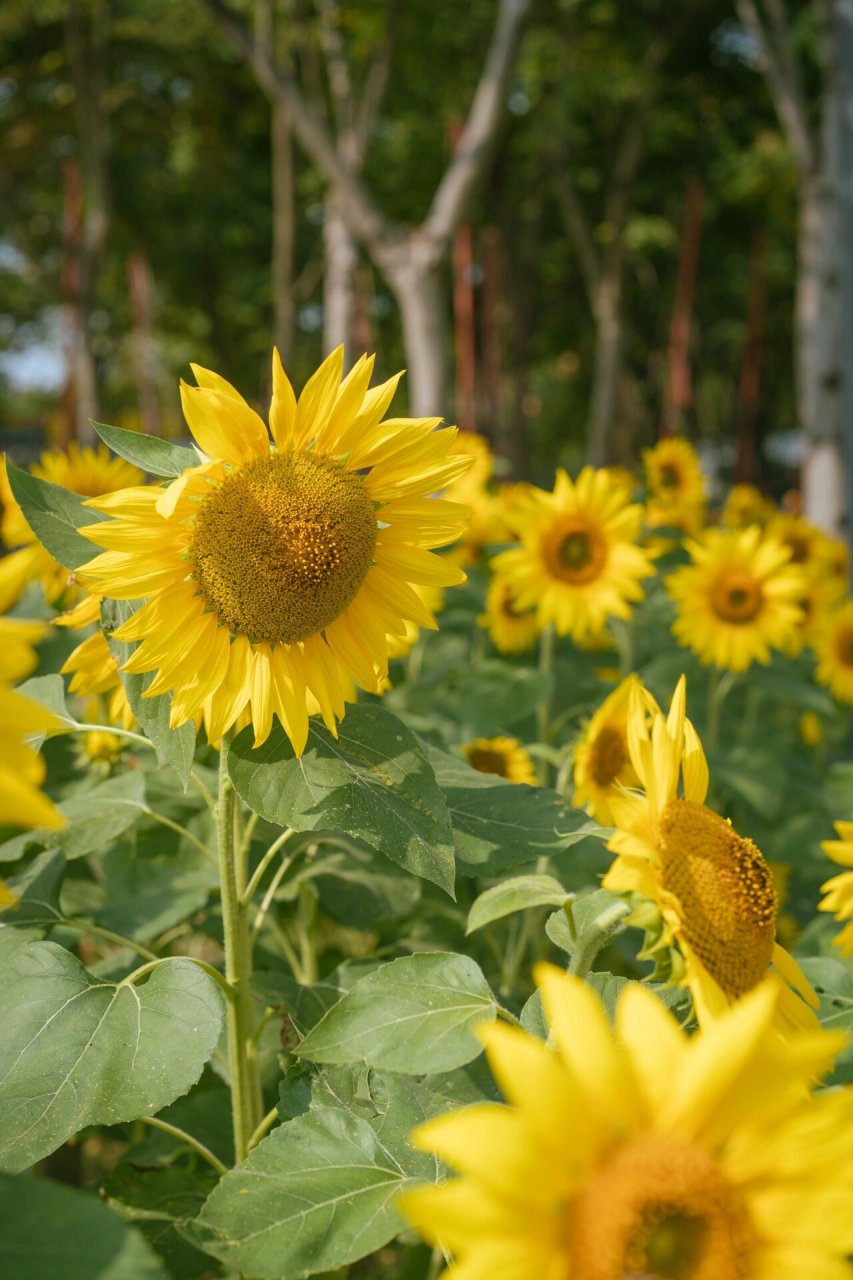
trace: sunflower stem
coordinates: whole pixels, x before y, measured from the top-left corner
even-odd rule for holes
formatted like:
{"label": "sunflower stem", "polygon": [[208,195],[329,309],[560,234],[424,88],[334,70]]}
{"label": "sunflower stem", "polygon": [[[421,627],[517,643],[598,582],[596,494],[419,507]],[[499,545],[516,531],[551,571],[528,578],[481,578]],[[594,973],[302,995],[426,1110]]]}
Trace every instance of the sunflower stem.
{"label": "sunflower stem", "polygon": [[253,1037],[254,1023],[253,1002],[249,986],[252,970],[252,954],[247,905],[240,900],[246,885],[246,851],[238,838],[237,798],[227,770],[227,738],[220,748],[219,780],[216,810],[217,842],[225,957],[225,977],[235,996],[226,1006],[227,1051],[231,1093],[235,1157],[238,1164],[246,1159],[252,1138],[263,1112],[256,1043]]}
{"label": "sunflower stem", "polygon": [[[543,630],[540,637],[538,672],[547,678],[547,685],[537,705],[536,712],[536,721],[537,741],[545,746],[550,743],[553,660],[554,656],[554,628],[550,623]],[[537,771],[541,786],[548,786],[550,765],[547,759],[541,756],[537,763]]]}
{"label": "sunflower stem", "polygon": [[630,905],[626,902],[618,899],[609,906],[577,936],[576,942],[569,965],[569,972],[584,979],[590,972],[598,954],[616,934],[622,931],[625,926],[625,919],[630,913]]}

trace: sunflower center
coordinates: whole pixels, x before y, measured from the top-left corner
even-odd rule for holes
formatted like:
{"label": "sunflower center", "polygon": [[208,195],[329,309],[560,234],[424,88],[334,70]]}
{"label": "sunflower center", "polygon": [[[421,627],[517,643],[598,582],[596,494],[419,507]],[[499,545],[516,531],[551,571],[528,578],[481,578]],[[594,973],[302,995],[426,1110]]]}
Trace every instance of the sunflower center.
{"label": "sunflower center", "polygon": [[760,613],[763,603],[763,597],[760,584],[748,573],[728,573],[715,584],[711,596],[711,601],[714,612],[723,621],[736,624],[750,623]]}
{"label": "sunflower center", "polygon": [[626,1145],[587,1182],[583,1192],[574,1205],[570,1229],[571,1274],[587,1280],[725,1280],[745,1280],[752,1272],[756,1236],[742,1198],[706,1152],[667,1137],[648,1135]]}
{"label": "sunflower center", "polygon": [[465,748],[467,758],[471,767],[481,772],[495,774],[504,777],[509,777],[509,762],[506,754],[495,750],[479,747]]}
{"label": "sunflower center", "polygon": [[592,778],[599,787],[608,787],[618,778],[628,761],[627,743],[624,733],[614,726],[606,726],[601,729],[591,746],[589,767]]}
{"label": "sunflower center", "polygon": [[202,501],[193,528],[190,556],[200,593],[222,626],[255,642],[294,644],[323,630],[345,611],[357,594],[372,563],[377,531],[374,507],[359,479],[335,461],[302,452],[257,459],[231,474]]}
{"label": "sunflower center", "polygon": [[753,842],[738,835],[730,824],[704,806],[687,800],[671,800],[659,819],[658,844],[664,887],[678,899],[684,937],[708,972],[730,999],[741,997],[766,976],[773,954],[777,901],[770,867]]}
{"label": "sunflower center", "polygon": [[583,585],[596,579],[600,574],[606,559],[606,545],[601,533],[584,525],[564,525],[550,541],[545,551],[548,567],[556,578],[574,585]]}
{"label": "sunflower center", "polygon": [[853,668],[853,627],[848,626],[840,629],[837,639],[836,645],[838,658],[841,664],[845,667]]}
{"label": "sunflower center", "polygon": [[680,483],[680,475],[677,469],[673,465],[669,464],[661,467],[659,473],[659,487],[666,489],[673,489],[678,487]]}

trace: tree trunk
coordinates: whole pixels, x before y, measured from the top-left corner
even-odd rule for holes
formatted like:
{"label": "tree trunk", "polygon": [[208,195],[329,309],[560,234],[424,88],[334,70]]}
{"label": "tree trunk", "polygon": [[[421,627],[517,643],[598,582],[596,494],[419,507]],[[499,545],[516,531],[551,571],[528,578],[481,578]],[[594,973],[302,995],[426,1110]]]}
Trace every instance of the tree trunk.
{"label": "tree trunk", "polygon": [[325,262],[324,293],[324,347],[326,354],[341,345],[345,348],[344,368],[348,368],[352,361],[352,337],[355,303],[354,274],[358,259],[358,251],[343,215],[339,198],[332,187],[327,192],[325,209],[324,238]]}
{"label": "tree trunk", "polygon": [[622,263],[620,255],[605,265],[596,287],[594,309],[596,328],[593,381],[589,424],[587,433],[588,449],[588,462],[595,466],[603,466],[614,461],[613,438],[622,365]]}
{"label": "tree trunk", "polygon": [[280,100],[273,100],[271,112],[272,208],[273,226],[272,261],[272,278],[274,313],[274,342],[286,366],[291,355],[294,333],[293,269],[295,232],[293,147],[289,113]]}
{"label": "tree trunk", "polygon": [[804,515],[829,533],[837,534],[843,516],[844,498],[843,464],[841,454],[841,324],[839,213],[837,174],[827,157],[822,173],[803,182],[800,206],[796,308],[796,342],[799,422],[807,437],[801,477]]}
{"label": "tree trunk", "polygon": [[448,320],[445,304],[445,290],[440,266],[431,255],[424,255],[414,246],[402,247],[400,252],[393,254],[393,261],[382,265],[401,312],[403,342],[406,359],[410,414],[417,417],[444,416],[447,411],[448,369]]}

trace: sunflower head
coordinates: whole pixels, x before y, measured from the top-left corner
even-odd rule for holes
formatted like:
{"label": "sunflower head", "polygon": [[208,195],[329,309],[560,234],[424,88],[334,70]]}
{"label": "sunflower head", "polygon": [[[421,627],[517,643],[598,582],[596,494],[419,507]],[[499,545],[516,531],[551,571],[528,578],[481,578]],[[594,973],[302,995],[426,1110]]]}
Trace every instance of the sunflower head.
{"label": "sunflower head", "polygon": [[90,503],[111,518],[80,531],[104,551],[81,570],[95,590],[111,598],[146,601],[115,634],[121,641],[141,641],[124,668],[135,673],[157,671],[145,696],[172,692],[171,725],[203,719],[211,742],[241,723],[254,724],[257,745],[266,740],[275,714],[300,753],[307,738],[309,714],[319,710],[332,733],[356,682],[379,693],[386,681],[389,647],[413,626],[436,627],[421,592],[464,582],[464,573],[432,550],[454,539],[465,526],[466,508],[431,496],[464,474],[471,459],[457,448],[455,428],[439,429],[440,419],[384,419],[399,378],[369,389],[374,359],[363,357],[342,381],[342,349],[327,357],[297,399],[275,353],[269,426],[220,375],[193,365],[198,385],[180,388],[185,416],[201,454],[200,465],[187,470],[164,490],[134,487]]}
{"label": "sunflower head", "polygon": [[820,887],[825,896],[818,905],[821,911],[834,913],[836,921],[843,923],[844,927],[835,938],[835,944],[844,956],[853,955],[853,869],[853,822],[835,822],[838,840],[822,842],[822,847],[827,856],[846,870],[830,879]]}
{"label": "sunflower head", "polygon": [[639,582],[653,570],[648,556],[637,545],[643,508],[628,503],[623,485],[613,482],[606,472],[587,467],[574,482],[560,469],[552,494],[536,489],[517,510],[516,521],[522,545],[500,554],[494,562],[495,571],[507,577],[520,610],[536,608],[541,627],[553,624],[559,635],[571,635],[576,642],[603,630],[608,617],[628,618],[632,604],[644,596]]}
{"label": "sunflower head", "polygon": [[844,604],[827,615],[813,637],[813,644],[818,661],[817,679],[828,687],[838,701],[848,705],[853,704],[853,600],[848,599]]}
{"label": "sunflower head", "polygon": [[516,739],[505,737],[498,737],[490,739],[480,738],[462,745],[462,749],[470,766],[480,772],[498,775],[512,782],[536,785],[537,779],[534,764],[528,753]]}
{"label": "sunflower head", "polygon": [[624,789],[638,785],[638,778],[631,762],[627,736],[629,708],[634,690],[649,701],[650,708],[655,705],[635,675],[631,675],[610,693],[592,717],[576,744],[574,758],[574,804],[585,808],[596,821],[608,826],[612,820],[610,800]]}
{"label": "sunflower head", "polygon": [[651,449],[643,452],[643,459],[649,492],[661,505],[669,508],[690,507],[703,508],[706,502],[706,485],[697,453],[689,442],[680,437],[669,437],[663,439]]}
{"label": "sunflower head", "polygon": [[424,1238],[452,1256],[446,1280],[491,1280],[496,1275],[531,1280],[799,1280],[803,1275],[842,1276],[853,1241],[853,1092],[844,1089],[813,1093],[817,1079],[846,1041],[815,1027],[787,1042],[773,1032],[778,1019],[779,987],[766,980],[715,1023],[690,1036],[641,984],[629,983],[618,999],[613,1028],[597,996],[582,981],[544,964],[535,971],[550,1032],[547,1044],[517,1028],[495,1023],[477,1030],[507,1105],[483,1103],[436,1116],[412,1134],[413,1145],[446,1161],[459,1175],[400,1197],[401,1212]]}
{"label": "sunflower head", "polygon": [[540,633],[539,621],[535,610],[530,609],[522,610],[517,605],[511,584],[504,575],[497,573],[492,578],[486,596],[484,613],[478,617],[478,625],[487,629],[496,648],[503,653],[517,653],[526,652],[533,648]]}
{"label": "sunflower head", "polygon": [[754,524],[764,527],[772,520],[776,513],[776,509],[772,500],[764,496],[760,490],[752,484],[742,483],[733,485],[729,492],[721,514],[721,522],[723,526],[733,529],[742,529]]}
{"label": "sunflower head", "polygon": [[[686,685],[683,676],[677,687],[667,719],[634,689],[629,714],[628,733],[629,755],[643,793],[617,795],[610,801],[616,831],[608,847],[618,855],[603,881],[604,887],[616,892],[636,893],[655,904],[663,921],[663,942],[670,941],[683,958],[685,977],[700,1019],[713,1017],[761,983],[773,966],[813,1006],[817,999],[795,962],[775,941],[777,900],[771,868],[757,846],[704,804],[710,776],[701,743],[685,713]],[[806,1025],[813,1018],[802,999],[786,986],[780,1008],[789,1023]]]}
{"label": "sunflower head", "polygon": [[708,530],[702,539],[686,543],[693,563],[676,570],[665,583],[678,608],[673,632],[680,643],[696,652],[702,662],[738,672],[745,671],[755,661],[769,663],[772,648],[784,648],[794,643],[803,620],[800,602],[807,588],[802,570],[790,564],[790,551],[775,539],[763,535],[757,525],[741,531]]}

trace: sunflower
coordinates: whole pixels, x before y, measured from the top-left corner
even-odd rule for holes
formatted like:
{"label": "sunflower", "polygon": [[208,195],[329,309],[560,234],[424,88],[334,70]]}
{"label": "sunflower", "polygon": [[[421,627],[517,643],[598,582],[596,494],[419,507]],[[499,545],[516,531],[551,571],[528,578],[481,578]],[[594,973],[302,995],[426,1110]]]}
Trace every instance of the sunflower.
{"label": "sunflower", "polygon": [[[69,574],[40,543],[29,526],[11,490],[4,457],[0,462],[0,501],[3,510],[1,531],[3,541],[11,553],[0,559],[0,613],[8,611],[19,600],[29,582],[39,580],[47,600],[53,604],[69,587]],[[143,475],[139,469],[120,459],[113,459],[102,444],[97,449],[81,448],[72,442],[66,453],[51,451],[43,453],[39,461],[29,469],[33,475],[66,488],[81,496],[92,497],[106,494],[123,487],[142,483]]]}
{"label": "sunflower", "polygon": [[540,633],[539,621],[535,609],[521,610],[517,607],[510,582],[502,573],[494,575],[487,591],[485,603],[485,612],[477,618],[478,626],[487,629],[493,644],[502,653],[517,653],[526,652],[533,648]]}
{"label": "sunflower", "polygon": [[742,529],[754,524],[764,527],[773,519],[776,513],[776,508],[772,500],[768,498],[754,485],[746,483],[740,483],[732,486],[722,510],[721,521],[722,525],[728,528]]}
{"label": "sunflower", "polygon": [[[10,685],[26,676],[35,666],[36,658],[33,646],[47,631],[46,624],[0,617],[0,825],[20,827],[62,827],[64,818],[40,789],[45,773],[43,761],[25,739],[61,727],[57,717],[12,689]],[[4,886],[0,896],[0,905],[11,905],[1,899],[10,892]]]}
{"label": "sunflower", "polygon": [[471,767],[480,772],[499,775],[514,783],[536,785],[537,779],[535,767],[531,758],[527,752],[516,739],[508,737],[497,737],[492,739],[480,738],[462,745],[462,749]]}
{"label": "sunflower", "polygon": [[181,385],[184,416],[206,460],[174,480],[167,489],[133,488],[90,502],[110,518],[79,531],[105,551],[80,569],[101,593],[115,599],[147,600],[115,633],[119,640],[141,642],[123,668],[130,673],[157,672],[145,696],[172,692],[171,723],[174,728],[203,714],[210,740],[216,742],[245,715],[251,716],[257,746],[266,741],[276,714],[299,754],[305,747],[310,709],[317,705],[333,733],[354,681],[378,693],[387,674],[388,636],[403,636],[408,621],[433,629],[436,623],[414,588],[462,583],[466,575],[430,550],[455,538],[465,525],[465,507],[428,496],[466,471],[468,457],[451,454],[457,429],[436,430],[440,419],[382,419],[400,377],[368,390],[374,359],[362,357],[342,382],[342,348],[325,359],[297,399],[275,353],[269,437],[265,423],[232,386],[217,374],[193,365],[199,386]]}
{"label": "sunflower", "polygon": [[[825,882],[820,891],[826,895],[819,905],[819,910],[834,913],[837,922],[847,922],[835,939],[835,944],[845,956],[853,955],[853,871],[847,870]],[[853,868],[853,822],[836,822],[835,827],[839,840],[822,842],[823,851],[836,863],[844,867]]]}
{"label": "sunflower", "polygon": [[610,798],[622,788],[638,786],[639,780],[630,760],[627,733],[628,717],[632,691],[637,690],[652,710],[657,705],[633,673],[610,693],[592,717],[575,746],[574,759],[574,806],[583,806],[596,821],[604,825],[612,825]]}
{"label": "sunflower", "polygon": [[535,970],[551,1032],[548,1044],[501,1022],[478,1028],[492,1072],[509,1104],[484,1103],[444,1113],[415,1129],[411,1143],[451,1164],[462,1176],[406,1193],[397,1200],[403,1214],[425,1240],[453,1254],[445,1280],[795,1280],[803,1277],[839,1280],[851,1274],[844,1257],[853,1249],[853,1090],[811,1092],[845,1042],[844,1035],[816,1030],[788,1044],[771,1032],[779,990],[766,982],[718,1022],[689,1037],[651,992],[632,982],[619,997],[613,1029],[596,994],[579,979],[542,964]]}
{"label": "sunflower", "polygon": [[[418,641],[420,630],[416,623],[407,620],[404,635],[388,635],[388,659],[398,659],[407,656]],[[444,593],[442,589],[432,586],[416,586],[415,589],[422,602],[429,612],[434,615],[440,612],[444,606]]]}
{"label": "sunflower", "polygon": [[[761,982],[775,965],[774,979],[782,991],[779,1007],[784,1026],[801,1028],[815,1021],[805,1002],[817,1006],[817,999],[795,961],[774,939],[777,902],[772,873],[760,850],[704,804],[709,780],[707,761],[692,724],[685,718],[686,680],[680,677],[667,719],[634,689],[629,712],[628,735],[630,759],[644,793],[613,795],[610,804],[616,830],[607,847],[618,855],[602,882],[605,888],[617,893],[636,893],[655,904],[662,920],[658,947],[675,946],[684,965],[684,983],[690,990],[699,1020],[704,1024]],[[789,988],[790,981],[804,999]]]}
{"label": "sunflower", "polygon": [[608,617],[628,618],[632,603],[643,598],[640,581],[653,571],[649,557],[636,544],[643,514],[641,506],[627,503],[624,487],[611,481],[606,472],[585,467],[575,483],[559,468],[553,493],[533,489],[516,514],[522,546],[501,553],[494,561],[494,570],[507,578],[520,610],[536,607],[540,628],[553,623],[559,635],[570,635],[576,642],[603,630]]}
{"label": "sunflower", "polygon": [[818,661],[816,676],[819,681],[827,686],[838,701],[847,704],[853,704],[853,599],[849,599],[844,604],[829,615],[813,639],[813,645]]}
{"label": "sunflower", "polygon": [[753,662],[769,663],[772,647],[783,648],[791,642],[803,620],[799,601],[805,590],[803,570],[790,565],[790,551],[775,539],[764,535],[757,526],[740,531],[709,530],[701,540],[685,543],[694,563],[674,571],[665,585],[677,604],[677,616],[672,630],[679,642],[697,653],[701,662],[738,672],[746,671]]}
{"label": "sunflower", "polygon": [[643,460],[650,494],[663,507],[682,509],[686,507],[703,508],[707,501],[706,484],[697,453],[689,442],[678,436],[663,439],[651,449],[643,452]]}

